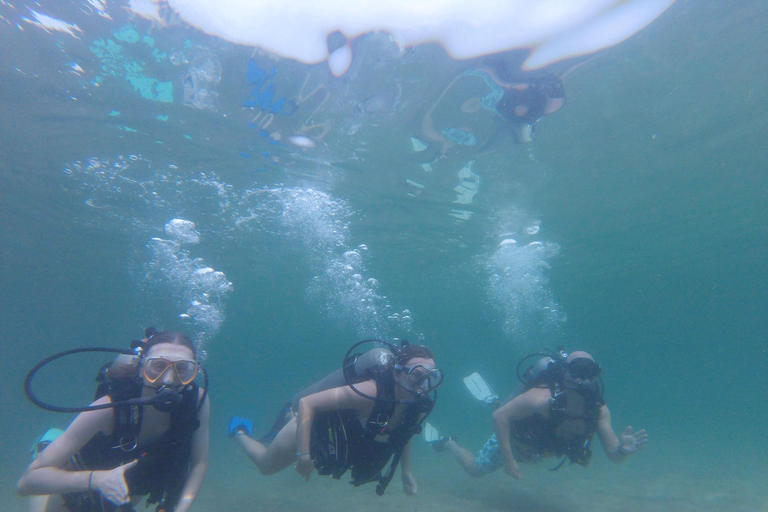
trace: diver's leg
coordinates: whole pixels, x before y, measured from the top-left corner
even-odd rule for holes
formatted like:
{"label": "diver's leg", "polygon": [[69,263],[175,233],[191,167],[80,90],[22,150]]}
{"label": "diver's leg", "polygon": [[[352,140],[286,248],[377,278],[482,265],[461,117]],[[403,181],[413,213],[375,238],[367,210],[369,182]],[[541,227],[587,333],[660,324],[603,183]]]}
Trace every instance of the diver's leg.
{"label": "diver's leg", "polygon": [[47,495],[40,495],[38,496],[31,496],[29,499],[29,503],[28,512],[45,512],[47,507],[49,496]]}
{"label": "diver's leg", "polygon": [[445,449],[451,452],[457,461],[466,472],[472,476],[482,476],[483,474],[478,467],[475,455],[465,448],[461,446],[454,440],[450,439],[445,444]]}
{"label": "diver's leg", "polygon": [[244,450],[247,455],[256,465],[261,473],[267,475],[276,473],[295,462],[296,440],[296,419],[293,417],[277,435],[272,443],[267,447],[255,440],[244,434],[239,434],[235,436],[236,441],[240,447]]}
{"label": "diver's leg", "polygon": [[458,461],[461,455],[460,462],[464,468],[470,475],[480,477],[493,472],[504,466],[504,459],[502,454],[495,434],[493,434],[479,452],[470,460],[466,453],[462,453],[459,455],[455,454]]}
{"label": "diver's leg", "polygon": [[60,495],[38,495],[29,497],[29,503],[28,512],[69,512],[64,506],[64,501]]}

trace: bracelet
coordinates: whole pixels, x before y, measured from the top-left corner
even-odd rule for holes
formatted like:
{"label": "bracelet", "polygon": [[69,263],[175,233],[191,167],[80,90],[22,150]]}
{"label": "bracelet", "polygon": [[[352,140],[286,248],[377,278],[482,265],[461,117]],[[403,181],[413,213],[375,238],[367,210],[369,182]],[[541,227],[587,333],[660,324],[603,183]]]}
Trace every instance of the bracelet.
{"label": "bracelet", "polygon": [[92,492],[92,479],[94,472],[95,471],[91,471],[89,476],[88,487],[88,491],[91,492]]}
{"label": "bracelet", "polygon": [[296,458],[306,455],[310,455],[310,452],[296,452],[295,455]]}

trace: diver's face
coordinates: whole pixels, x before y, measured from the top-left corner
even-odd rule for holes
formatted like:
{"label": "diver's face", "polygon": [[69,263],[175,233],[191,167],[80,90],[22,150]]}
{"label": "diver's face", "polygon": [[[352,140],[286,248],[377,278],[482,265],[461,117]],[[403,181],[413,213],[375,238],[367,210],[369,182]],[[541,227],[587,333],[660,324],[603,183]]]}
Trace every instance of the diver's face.
{"label": "diver's face", "polygon": [[571,384],[578,385],[576,386],[583,385],[591,385],[594,381],[593,379],[576,377],[566,371],[564,379],[566,383]]}
{"label": "diver's face", "polygon": [[443,379],[443,374],[435,365],[434,359],[430,358],[414,357],[408,361],[402,369],[398,371],[397,378],[400,385],[407,390],[417,394],[426,394],[440,386]]}
{"label": "diver's face", "polygon": [[601,371],[599,365],[592,360],[587,358],[578,358],[566,364],[566,372],[564,378],[567,387],[574,389],[581,395],[587,398],[595,396],[598,392],[597,382]]}
{"label": "diver's face", "polygon": [[197,373],[197,364],[194,358],[194,352],[189,348],[181,345],[162,343],[153,346],[149,351],[143,361],[143,371],[144,385],[151,387],[158,388],[162,386],[177,388],[189,383]]}
{"label": "diver's face", "polygon": [[594,381],[601,374],[601,367],[593,360],[586,357],[576,357],[575,359],[569,360],[565,363],[567,374],[574,379],[590,381]]}

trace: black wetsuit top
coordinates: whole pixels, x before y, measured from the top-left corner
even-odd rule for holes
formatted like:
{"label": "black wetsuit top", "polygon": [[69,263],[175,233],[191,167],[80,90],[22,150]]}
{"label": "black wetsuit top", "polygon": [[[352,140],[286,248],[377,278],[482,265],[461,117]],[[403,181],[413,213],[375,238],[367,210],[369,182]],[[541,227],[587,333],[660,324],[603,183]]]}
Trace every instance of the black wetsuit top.
{"label": "black wetsuit top", "polygon": [[[142,422],[144,405],[122,405],[114,408],[115,426],[111,436],[100,433],[95,436],[70,460],[67,470],[109,470],[137,459],[138,464],[124,473],[130,496],[149,495],[147,504],[159,502],[157,509],[172,512],[177,503],[189,470],[193,434],[200,424],[198,417],[198,386],[194,383],[183,387],[181,404],[171,412],[170,429],[149,445],[138,447],[137,442]],[[97,491],[64,494],[65,506],[73,512],[111,512],[117,510],[117,506],[105,498]],[[114,402],[140,397],[143,383],[131,381],[110,386],[106,392]],[[121,511],[133,510],[131,505],[119,507]]]}
{"label": "black wetsuit top", "polygon": [[[338,480],[347,470],[351,470],[352,484],[356,486],[375,481],[380,483],[377,493],[382,495],[403,450],[412,436],[421,431],[421,415],[429,412],[430,405],[415,402],[407,406],[397,427],[389,429],[386,424],[394,413],[395,403],[377,402],[364,427],[360,422],[355,409],[348,409],[325,412],[317,415],[313,422],[310,449],[311,456],[320,475],[331,475]],[[376,378],[377,398],[394,401],[394,379],[390,373],[386,372]],[[395,456],[386,476],[382,477],[381,473],[387,462]],[[387,441],[376,441],[378,435],[387,435]]]}
{"label": "black wetsuit top", "polygon": [[567,400],[568,394],[577,392],[570,389],[559,391],[553,387],[553,396],[549,419],[537,414],[513,422],[511,429],[511,437],[524,458],[528,460],[548,454],[554,454],[558,457],[565,455],[571,462],[585,466],[589,463],[591,456],[590,444],[596,430],[601,406],[605,403],[601,400],[585,399],[583,410],[569,410]]}

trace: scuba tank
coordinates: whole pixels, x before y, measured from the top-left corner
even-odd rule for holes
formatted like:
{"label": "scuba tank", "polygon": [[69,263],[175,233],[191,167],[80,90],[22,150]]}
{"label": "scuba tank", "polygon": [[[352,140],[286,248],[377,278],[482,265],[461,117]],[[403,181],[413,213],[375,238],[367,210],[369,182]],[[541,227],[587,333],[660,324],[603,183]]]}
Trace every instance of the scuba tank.
{"label": "scuba tank", "polygon": [[312,394],[330,389],[344,386],[350,383],[354,384],[367,380],[374,379],[376,375],[388,368],[394,363],[395,357],[391,350],[383,347],[375,347],[362,354],[356,354],[346,359],[343,367],[342,367],[296,394],[291,403],[291,407],[294,412],[298,412],[298,404],[301,399]]}

